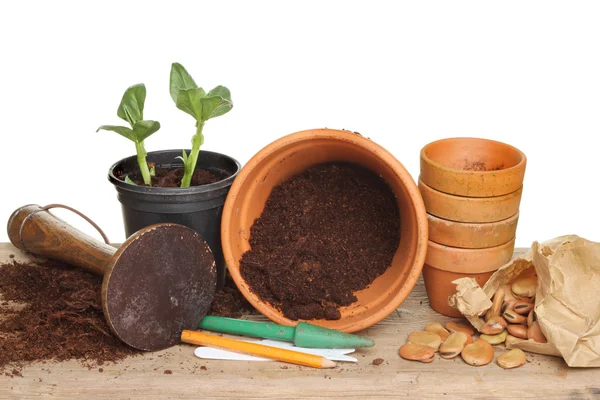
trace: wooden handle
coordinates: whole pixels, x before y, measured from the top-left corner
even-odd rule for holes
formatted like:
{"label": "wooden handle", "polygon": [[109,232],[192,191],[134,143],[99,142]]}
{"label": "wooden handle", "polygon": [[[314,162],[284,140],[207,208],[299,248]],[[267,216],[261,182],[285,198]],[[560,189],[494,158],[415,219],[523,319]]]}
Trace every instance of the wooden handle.
{"label": "wooden handle", "polygon": [[82,268],[97,274],[102,275],[111,267],[113,258],[116,248],[95,239],[74,228],[37,205],[29,205],[17,209],[10,217],[7,228],[9,238],[13,244],[20,249],[41,256],[66,263],[70,265]]}

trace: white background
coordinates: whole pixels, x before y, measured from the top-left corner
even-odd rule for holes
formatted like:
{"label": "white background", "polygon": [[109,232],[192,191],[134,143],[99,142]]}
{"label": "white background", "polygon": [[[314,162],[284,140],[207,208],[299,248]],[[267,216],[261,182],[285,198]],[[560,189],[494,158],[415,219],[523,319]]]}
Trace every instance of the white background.
{"label": "white background", "polygon": [[[518,247],[572,232],[600,242],[598,187],[600,128],[600,3],[580,1],[438,1],[401,2],[299,1],[180,2],[171,0],[159,8],[146,2],[3,2],[0,6],[0,147],[2,151],[0,221],[4,225],[13,210],[25,204],[62,202],[80,209],[99,223],[114,242],[124,240],[120,207],[106,174],[111,163],[134,153],[134,145],[115,133],[95,131],[98,125],[124,123],[115,114],[123,91],[132,84],[144,81],[148,90],[145,118],[159,120],[163,128],[145,142],[148,150],[189,147],[195,121],[175,108],[168,91],[170,64],[180,61],[204,89],[223,84],[231,90],[235,108],[230,113],[206,123],[204,149],[227,153],[243,163],[265,145],[285,134],[317,127],[343,128],[358,131],[390,150],[417,179],[419,170],[419,150],[427,143],[444,137],[465,136],[490,138],[513,144],[528,155],[528,163],[517,238]],[[64,213],[56,212],[86,231],[92,232],[81,220]],[[3,227],[0,241],[8,240]]]}

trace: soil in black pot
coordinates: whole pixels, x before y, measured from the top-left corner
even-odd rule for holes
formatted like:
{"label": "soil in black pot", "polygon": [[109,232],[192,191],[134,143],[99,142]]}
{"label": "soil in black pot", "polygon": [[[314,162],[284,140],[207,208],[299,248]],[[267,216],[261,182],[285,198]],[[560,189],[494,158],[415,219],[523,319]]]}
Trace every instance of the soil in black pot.
{"label": "soil in black pot", "polygon": [[[184,168],[163,168],[157,167],[155,170],[155,174],[152,178],[152,187],[171,188],[179,188],[184,174]],[[197,169],[193,174],[190,186],[198,186],[217,182],[228,177],[228,175],[220,176],[208,170],[202,169]],[[138,172],[129,175],[129,178],[134,181],[137,185],[144,185],[143,179]],[[119,179],[124,181],[125,177],[122,171],[115,170],[115,176]]]}
{"label": "soil in black pot", "polygon": [[356,301],[354,292],[365,288],[387,270],[399,245],[400,237],[400,220],[395,195],[383,179],[369,170],[353,164],[335,163],[318,165],[280,184],[273,189],[262,213],[252,226],[250,240],[251,250],[243,255],[240,264],[240,272],[251,288],[261,299],[270,303],[290,319],[340,319],[339,307],[349,305]]}
{"label": "soil in black pot", "polygon": [[[152,179],[152,187],[167,187],[171,188],[176,187],[180,187],[184,172],[184,168],[156,168],[155,176]],[[197,186],[207,184],[214,183],[222,179],[210,171],[202,169],[198,169],[193,174],[190,186]]]}

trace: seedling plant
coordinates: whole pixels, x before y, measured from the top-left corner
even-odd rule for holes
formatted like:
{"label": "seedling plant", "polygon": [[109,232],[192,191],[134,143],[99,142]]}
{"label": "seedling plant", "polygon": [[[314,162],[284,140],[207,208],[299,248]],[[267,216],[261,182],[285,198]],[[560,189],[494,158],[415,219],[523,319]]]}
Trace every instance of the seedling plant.
{"label": "seedling plant", "polygon": [[[170,94],[177,108],[192,116],[195,121],[195,134],[191,137],[192,148],[188,154],[184,149],[180,158],[184,165],[184,173],[180,187],[185,188],[189,187],[195,170],[199,155],[200,149],[204,142],[203,127],[208,120],[225,114],[231,110],[233,106],[229,89],[220,85],[207,92],[196,84],[194,80],[184,67],[178,63],[172,63],[170,75]],[[138,163],[144,184],[151,186],[151,178],[154,174],[146,161],[146,152],[144,144],[144,140],[160,129],[159,121],[143,120],[143,112],[146,95],[146,89],[143,83],[129,87],[125,92],[118,109],[117,114],[120,118],[128,122],[131,127],[108,125],[100,126],[98,130],[106,130],[115,132],[127,138],[135,143]],[[127,176],[126,182],[134,184]]]}
{"label": "seedling plant", "polygon": [[[125,92],[117,111],[118,116],[129,123],[130,127],[110,125],[102,125],[96,131],[105,130],[115,132],[135,143],[137,160],[143,180],[145,185],[151,185],[151,172],[146,161],[146,157],[147,153],[145,149],[144,140],[160,129],[160,123],[157,121],[143,119],[143,113],[146,96],[146,88],[144,84],[137,84],[128,88]],[[126,182],[134,184],[127,176]]]}

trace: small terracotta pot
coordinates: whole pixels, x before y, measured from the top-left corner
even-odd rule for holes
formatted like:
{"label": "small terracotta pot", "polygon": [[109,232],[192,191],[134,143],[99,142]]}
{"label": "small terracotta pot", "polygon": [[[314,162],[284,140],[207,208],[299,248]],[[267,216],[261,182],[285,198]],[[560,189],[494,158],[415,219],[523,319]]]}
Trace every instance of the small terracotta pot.
{"label": "small terracotta pot", "polygon": [[486,283],[495,271],[476,273],[464,274],[442,270],[425,264],[423,268],[423,277],[427,294],[431,308],[437,312],[446,316],[453,317],[462,317],[461,311],[450,306],[448,302],[450,297],[456,293],[456,285],[452,282],[457,279],[467,277],[474,278],[481,287]]}
{"label": "small terracotta pot", "polygon": [[429,241],[426,263],[423,269],[423,277],[430,304],[435,311],[448,316],[461,316],[459,311],[450,307],[447,299],[456,292],[456,285],[451,282],[458,278],[473,277],[482,287],[496,269],[509,262],[513,254],[515,242],[514,238],[508,242],[499,246],[483,249],[464,249],[445,246]]}
{"label": "small terracotta pot", "polygon": [[478,198],[450,195],[436,190],[428,186],[421,180],[419,180],[419,188],[425,204],[427,212],[443,219],[460,222],[481,223],[495,222],[507,219],[515,215],[519,210],[522,193],[522,188],[506,195],[494,197]]}
{"label": "small terracotta pot", "polygon": [[433,142],[425,146],[421,152],[421,180],[429,186],[439,191],[450,194],[471,197],[488,197],[499,196],[515,192],[522,188],[526,165],[526,157],[521,151],[510,145],[492,140],[473,138],[450,138]]}
{"label": "small terracotta pot", "polygon": [[461,273],[477,273],[493,271],[505,264],[511,259],[514,251],[515,239],[513,238],[508,242],[498,246],[481,249],[468,249],[452,247],[439,244],[429,240],[427,255],[425,263],[440,269]]}
{"label": "small terracotta pot", "polygon": [[427,246],[428,229],[425,208],[417,187],[409,173],[389,152],[372,141],[357,134],[345,131],[326,129],[304,131],[282,137],[259,151],[242,169],[233,183],[225,204],[222,221],[222,245],[226,263],[236,285],[249,302],[264,315],[276,323],[294,325],[300,322],[288,319],[277,309],[251,291],[240,273],[239,262],[243,253],[249,250],[250,229],[255,219],[260,216],[272,189],[280,183],[312,166],[327,162],[350,162],[363,166],[380,175],[388,184],[397,197],[401,220],[401,240],[390,267],[367,288],[355,293],[358,301],[349,306],[340,308],[341,320],[311,320],[313,324],[346,332],[355,332],[375,324],[396,310],[412,290],[418,279],[424,263]]}
{"label": "small terracotta pot", "polygon": [[448,220],[440,218],[428,213],[427,215],[429,226],[429,239],[434,242],[440,244],[453,247],[477,249],[498,246],[508,242],[515,237],[518,221],[519,213],[502,221],[487,223],[467,223]]}

